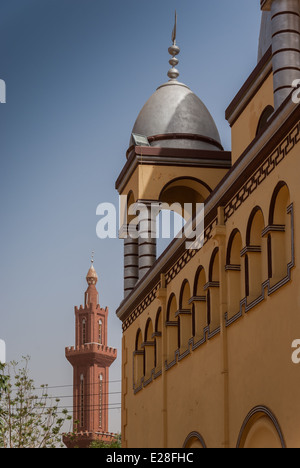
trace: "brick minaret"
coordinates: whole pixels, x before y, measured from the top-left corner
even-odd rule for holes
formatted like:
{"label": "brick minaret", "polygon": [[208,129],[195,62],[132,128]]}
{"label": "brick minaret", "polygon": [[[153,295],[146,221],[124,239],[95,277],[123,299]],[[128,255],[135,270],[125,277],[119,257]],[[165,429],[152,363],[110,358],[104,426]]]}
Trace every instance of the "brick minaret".
{"label": "brick minaret", "polygon": [[86,278],[88,285],[85,295],[84,307],[75,307],[75,332],[76,342],[75,347],[66,348],[66,357],[73,367],[73,410],[74,432],[78,433],[74,440],[69,434],[64,436],[64,444],[70,448],[74,447],[87,448],[92,441],[99,439],[110,442],[115,434],[108,433],[109,374],[109,368],[117,356],[117,350],[107,346],[107,332],[108,308],[102,309],[99,304],[99,296],[96,287],[98,277],[92,262],[91,267]]}

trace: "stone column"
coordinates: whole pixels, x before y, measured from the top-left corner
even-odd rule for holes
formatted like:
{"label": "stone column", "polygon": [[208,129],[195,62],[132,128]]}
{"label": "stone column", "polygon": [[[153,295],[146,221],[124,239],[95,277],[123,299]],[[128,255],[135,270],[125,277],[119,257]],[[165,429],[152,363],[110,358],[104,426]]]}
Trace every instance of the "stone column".
{"label": "stone column", "polygon": [[134,288],[139,278],[139,242],[138,237],[136,231],[133,227],[129,225],[124,225],[120,231],[120,238],[124,238],[124,297],[126,298],[131,292]]}
{"label": "stone column", "polygon": [[155,202],[140,201],[138,205],[139,211],[139,279],[142,279],[147,272],[151,269],[156,260],[157,251],[156,232],[156,216],[159,211],[159,205]]}

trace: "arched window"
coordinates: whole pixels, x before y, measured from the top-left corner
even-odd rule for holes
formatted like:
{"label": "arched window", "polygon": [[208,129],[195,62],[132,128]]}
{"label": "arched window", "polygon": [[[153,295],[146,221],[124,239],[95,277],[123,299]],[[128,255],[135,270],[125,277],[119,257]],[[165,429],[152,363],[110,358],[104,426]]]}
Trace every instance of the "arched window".
{"label": "arched window", "polygon": [[157,373],[162,370],[162,310],[163,309],[159,308],[156,316],[155,325],[155,330],[154,334],[155,338],[155,372]]}
{"label": "arched window", "polygon": [[262,211],[259,207],[255,207],[251,214],[248,223],[246,237],[246,246],[241,253],[245,258],[245,287],[248,305],[263,297],[263,282],[268,278],[267,263],[267,245],[266,241],[262,236],[264,228],[264,217]]}
{"label": "arched window", "polygon": [[206,445],[202,436],[197,432],[193,432],[189,434],[186,439],[183,446],[184,449],[191,449],[196,448],[194,449],[201,448],[206,448]]}
{"label": "arched window", "polygon": [[219,250],[217,247],[213,252],[210,263],[209,272],[209,281],[204,288],[207,290],[207,321],[209,328],[210,333],[216,330],[220,327],[220,291],[219,268]]}
{"label": "arched window", "polygon": [[144,376],[144,358],[143,339],[142,332],[140,329],[137,331],[136,338],[135,348],[134,355],[134,388],[140,387],[141,383],[142,385],[142,380]]}
{"label": "arched window", "polygon": [[98,323],[99,327],[99,344],[102,345],[103,343],[103,323],[101,319],[100,319]]}
{"label": "arched window", "polygon": [[279,283],[288,276],[288,268],[293,259],[292,248],[293,250],[292,241],[291,216],[290,203],[290,195],[288,187],[284,182],[280,182],[274,191],[271,201],[269,217],[269,225],[264,231],[264,235],[267,236],[268,242],[268,258],[270,285],[273,286]]}
{"label": "arched window", "polygon": [[203,203],[212,191],[211,187],[201,180],[191,177],[179,177],[169,181],[162,189],[159,195],[158,199],[160,203],[160,213],[157,218],[158,248],[158,253],[161,254],[166,249],[170,242],[176,236],[180,234],[186,222],[194,218],[199,209],[198,205]]}
{"label": "arched window", "polygon": [[229,239],[227,250],[226,268],[228,297],[227,296],[228,306],[228,320],[240,312],[240,304],[241,300],[245,297],[245,291],[243,285],[241,270],[242,270],[241,262],[242,240],[240,233],[236,228],[232,233]]}
{"label": "arched window", "polygon": [[86,320],[85,317],[82,321],[82,343],[83,345],[87,343],[86,326]]}
{"label": "arched window", "polygon": [[205,270],[204,270],[203,266],[200,266],[196,273],[194,285],[193,296],[193,328],[194,342],[201,341],[204,337],[204,329],[208,326],[207,319],[207,292],[205,288],[206,283],[207,283]]}
{"label": "arched window", "polygon": [[277,419],[267,407],[259,406],[250,411],[245,420],[240,431],[237,444],[237,448],[269,448],[267,449],[276,448],[286,448],[286,446],[282,432]]}
{"label": "arched window", "polygon": [[100,374],[99,377],[99,427],[102,428],[103,426],[103,374]]}
{"label": "arched window", "polygon": [[169,299],[167,309],[167,319],[166,323],[167,335],[167,359],[168,363],[173,361],[175,357],[175,351],[179,350],[180,344],[180,334],[179,323],[177,315],[177,303],[176,298],[174,294],[172,294]]}
{"label": "arched window", "polygon": [[155,368],[155,343],[153,335],[154,332],[153,327],[152,320],[149,318],[146,324],[145,331],[145,340],[143,344],[142,345],[144,349],[145,359],[145,380],[148,380],[151,376]]}
{"label": "arched window", "polygon": [[259,120],[258,126],[257,127],[256,136],[257,136],[263,131],[267,124],[270,118],[274,112],[274,108],[270,105],[268,105],[263,111]]}
{"label": "arched window", "polygon": [[82,373],[80,376],[80,426],[83,427],[84,427],[85,421],[85,416],[84,399],[85,395],[84,394],[84,376]]}
{"label": "arched window", "polygon": [[179,302],[179,309],[177,312],[177,316],[179,317],[180,325],[180,349],[181,353],[187,350],[189,340],[193,337],[192,305],[190,304],[191,294],[189,283],[186,279],[184,281],[181,288]]}

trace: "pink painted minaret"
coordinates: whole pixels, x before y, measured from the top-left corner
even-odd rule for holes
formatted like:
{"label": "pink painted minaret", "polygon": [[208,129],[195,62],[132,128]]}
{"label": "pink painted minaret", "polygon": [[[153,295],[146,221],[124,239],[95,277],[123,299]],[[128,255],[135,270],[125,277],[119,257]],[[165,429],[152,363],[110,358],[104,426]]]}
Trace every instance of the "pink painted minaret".
{"label": "pink painted minaret", "polygon": [[107,332],[108,308],[102,309],[99,304],[99,296],[96,287],[98,279],[92,260],[92,264],[86,278],[88,285],[85,295],[84,307],[75,307],[75,347],[66,348],[66,357],[73,367],[73,411],[74,431],[78,434],[74,440],[70,435],[64,436],[64,442],[68,448],[74,447],[87,448],[93,440],[101,440],[111,443],[114,434],[108,433],[109,376],[109,368],[117,357],[117,350],[107,346]]}

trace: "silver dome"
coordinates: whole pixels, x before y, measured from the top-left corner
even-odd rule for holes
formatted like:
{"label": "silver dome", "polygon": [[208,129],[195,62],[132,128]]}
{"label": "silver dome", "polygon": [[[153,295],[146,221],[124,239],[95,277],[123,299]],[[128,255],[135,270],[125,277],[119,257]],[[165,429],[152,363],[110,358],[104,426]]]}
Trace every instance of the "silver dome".
{"label": "silver dome", "polygon": [[[196,149],[207,150],[221,150],[222,147],[218,130],[212,117],[208,110],[201,100],[185,85],[175,80],[170,81],[160,86],[145,104],[138,117],[133,128],[132,133],[148,136],[151,146],[174,148]],[[134,144],[131,137],[130,146]]]}

